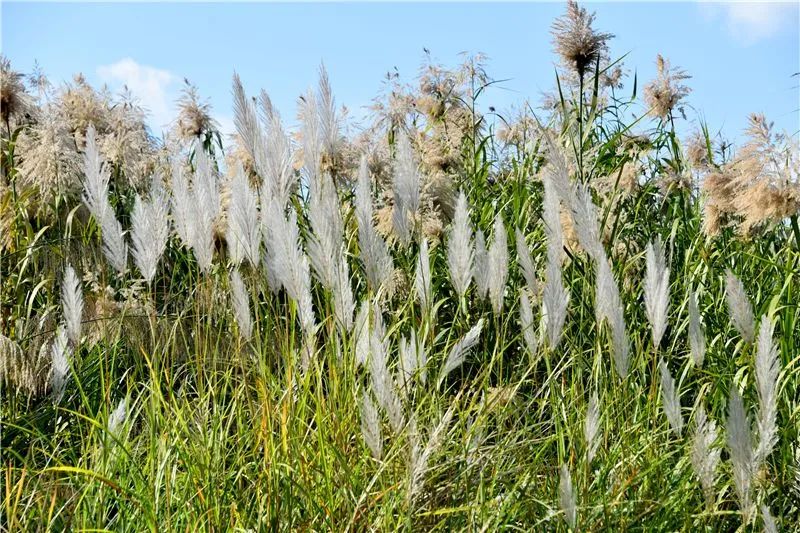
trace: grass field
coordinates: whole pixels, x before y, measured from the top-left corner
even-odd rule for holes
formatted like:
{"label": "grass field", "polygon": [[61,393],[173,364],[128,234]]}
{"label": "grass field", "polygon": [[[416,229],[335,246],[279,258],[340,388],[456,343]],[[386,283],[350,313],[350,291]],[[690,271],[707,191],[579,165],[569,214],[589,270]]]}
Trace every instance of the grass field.
{"label": "grass field", "polygon": [[454,68],[428,64],[414,81],[390,80],[367,126],[349,128],[321,68],[319,86],[298,101],[298,129],[289,132],[265,92],[253,99],[233,76],[236,137],[224,140],[195,87],[187,86],[173,131],[164,139],[152,138],[136,102],[93,88],[80,77],[59,88],[26,78],[2,60],[2,177],[0,184],[0,351],[3,489],[0,522],[6,531],[74,530],[155,531],[368,530],[792,531],[800,521],[800,308],[800,156],[795,137],[774,131],[766,117],[753,114],[740,146],[732,147],[702,125],[687,139],[675,133],[689,89],[687,74],[658,57],[659,76],[638,87],[607,54],[608,35],[593,29],[591,15],[573,3],[552,28],[561,67],[545,105],[506,115],[481,105],[481,93],[493,83],[479,55]]}

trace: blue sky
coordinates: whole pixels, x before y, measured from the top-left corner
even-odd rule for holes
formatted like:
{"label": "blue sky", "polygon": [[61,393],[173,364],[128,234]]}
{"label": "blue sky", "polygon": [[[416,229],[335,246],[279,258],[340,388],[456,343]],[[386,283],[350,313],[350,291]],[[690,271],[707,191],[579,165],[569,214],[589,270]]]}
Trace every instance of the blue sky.
{"label": "blue sky", "polygon": [[[93,84],[107,83],[114,91],[126,84],[151,112],[151,123],[157,132],[170,119],[185,76],[212,102],[216,115],[226,131],[232,129],[230,88],[233,71],[238,71],[249,94],[265,88],[286,118],[293,118],[296,98],[315,82],[321,60],[327,67],[338,103],[347,105],[357,117],[379,91],[384,74],[395,66],[406,81],[417,72],[427,47],[436,61],[455,66],[460,52],[483,52],[490,57],[488,72],[496,79],[508,79],[483,100],[501,111],[530,97],[535,103],[542,92],[553,88],[555,58],[551,50],[550,24],[565,8],[563,3],[358,3],[338,4],[208,3],[58,4],[2,2],[2,51],[17,69],[28,72],[37,60],[53,83],[69,80],[74,72],[83,72]],[[781,128],[795,134],[799,131],[800,79],[791,75],[800,71],[800,10],[797,3],[725,3],[592,2],[585,5],[597,13],[596,28],[618,35],[611,43],[612,57],[628,53],[625,64],[631,77],[637,72],[640,89],[655,73],[654,57],[659,52],[692,75],[689,120],[702,116],[714,131],[721,129],[728,138],[737,139],[750,112],[763,112]]]}

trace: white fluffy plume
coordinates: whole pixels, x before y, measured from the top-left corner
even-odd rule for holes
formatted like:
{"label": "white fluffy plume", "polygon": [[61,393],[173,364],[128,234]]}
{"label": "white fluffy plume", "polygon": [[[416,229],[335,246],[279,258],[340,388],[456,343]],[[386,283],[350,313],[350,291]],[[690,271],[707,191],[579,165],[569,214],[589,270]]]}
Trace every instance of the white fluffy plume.
{"label": "white fluffy plume", "polygon": [[654,350],[658,348],[666,328],[669,297],[669,268],[667,267],[664,249],[659,237],[653,242],[648,243],[646,255],[646,275],[644,287],[644,297],[647,314],[651,327]]}
{"label": "white fluffy plume", "polygon": [[156,274],[158,262],[163,254],[169,237],[170,229],[168,214],[169,214],[169,205],[166,192],[161,185],[160,179],[154,176],[149,198],[143,199],[137,193],[131,219],[131,235],[133,246],[133,254],[136,265],[147,283],[151,283]]}
{"label": "white fluffy plume", "polygon": [[250,310],[250,299],[244,283],[238,270],[234,269],[230,275],[231,300],[235,318],[237,323],[240,337],[245,341],[251,339],[253,326]]}
{"label": "white fluffy plume", "polygon": [[439,387],[446,377],[454,370],[463,364],[467,354],[478,342],[484,322],[482,317],[451,349],[447,357],[440,370],[438,380]]}
{"label": "white fluffy plume", "polygon": [[509,261],[508,252],[507,234],[501,213],[498,213],[494,220],[492,242],[488,251],[489,293],[493,310],[495,314],[500,314],[503,307],[505,290],[508,277],[508,266]]}
{"label": "white fluffy plume", "polygon": [[458,196],[453,219],[451,223],[447,246],[447,257],[450,279],[454,289],[459,298],[463,298],[471,282],[473,267],[473,257],[472,230],[469,218],[469,209],[466,197],[462,190]]}
{"label": "white fluffy plume", "polygon": [[600,421],[599,400],[596,390],[590,398],[584,422],[584,437],[586,445],[586,457],[587,463],[591,463],[595,456],[600,443]]}
{"label": "white fluffy plume", "polygon": [[714,445],[718,435],[716,422],[708,419],[704,408],[700,404],[695,415],[695,431],[692,440],[691,461],[695,474],[700,482],[708,509],[712,509],[714,504],[714,486],[716,479],[716,473],[720,458],[721,450]]}
{"label": "white fluffy plume", "polygon": [[394,230],[400,242],[406,244],[410,241],[412,228],[420,204],[420,186],[421,182],[410,141],[406,135],[402,134],[398,136],[393,172],[393,186],[394,198],[393,221]]}
{"label": "white fluffy plume", "polygon": [[230,197],[228,208],[226,238],[231,259],[236,266],[245,260],[254,266],[259,264],[260,257],[261,229],[258,210],[258,198],[256,192],[251,188],[241,163],[237,163],[233,176],[229,183]]}
{"label": "white fluffy plume", "polygon": [[358,231],[360,254],[360,258],[363,263],[368,283],[371,289],[376,292],[391,279],[393,271],[393,262],[385,241],[376,230],[373,224],[373,209],[371,184],[366,157],[362,157],[360,165],[355,197],[355,209],[358,222]]}
{"label": "white fluffy plume", "polygon": [[573,488],[571,474],[566,464],[562,464],[560,472],[559,495],[559,499],[561,508],[564,513],[564,519],[570,529],[575,530],[577,523],[577,507],[576,496]]}
{"label": "white fluffy plume", "polygon": [[555,349],[560,342],[566,317],[569,300],[569,294],[563,284],[561,259],[563,246],[563,238],[561,225],[559,217],[559,200],[552,181],[546,173],[544,183],[544,198],[543,217],[545,233],[547,238],[547,259],[545,277],[545,283],[542,296],[544,321],[546,326],[547,338],[550,349]]}
{"label": "white fluffy plume", "polygon": [[619,376],[623,378],[627,375],[629,362],[629,342],[626,334],[622,303],[617,285],[614,279],[610,264],[602,251],[602,256],[597,263],[596,296],[596,319],[599,326],[604,321],[609,325],[612,339],[612,353],[615,364],[615,369]]}
{"label": "white fluffy plume", "polygon": [[477,296],[481,299],[485,299],[489,292],[489,287],[490,283],[489,276],[490,271],[489,267],[488,252],[486,248],[486,243],[484,234],[482,230],[478,229],[475,233],[474,248],[474,256],[472,274],[476,287]]}
{"label": "white fluffy plume", "polygon": [[755,335],[755,320],[752,306],[748,298],[743,285],[741,281],[735,276],[731,270],[726,270],[726,277],[725,296],[729,311],[732,323],[739,332],[744,340],[748,342],[753,342]]}
{"label": "white fluffy plume", "polygon": [[698,368],[702,367],[704,361],[706,349],[706,342],[697,301],[697,292],[692,292],[689,296],[688,308],[689,310],[689,340],[691,357],[693,362]]}
{"label": "white fluffy plume", "polygon": [[80,279],[71,265],[67,265],[64,272],[62,283],[61,295],[62,313],[66,332],[68,339],[72,342],[73,346],[77,346],[80,342],[81,336],[83,309],[84,305],[81,283]]}
{"label": "white fluffy plume", "polygon": [[515,235],[517,258],[517,262],[519,266],[531,294],[536,294],[538,291],[538,283],[535,272],[535,269],[532,256],[525,240],[525,236],[519,228],[515,228]]}
{"label": "white fluffy plume", "polygon": [[375,459],[380,460],[383,453],[383,438],[381,433],[379,412],[368,390],[363,390],[361,398],[361,429],[364,440],[372,455]]}
{"label": "white fluffy plume", "polygon": [[773,321],[765,314],[761,319],[758,337],[755,364],[755,375],[758,394],[759,409],[757,423],[759,441],[756,453],[756,461],[759,465],[768,457],[777,441],[777,400],[778,378],[780,370],[778,347],[773,343]]}
{"label": "white fluffy plume", "polygon": [[740,508],[747,522],[753,510],[752,491],[752,482],[755,470],[755,462],[753,446],[753,438],[749,419],[741,396],[734,383],[731,388],[726,425],[727,443],[733,468],[734,485],[739,502]]}
{"label": "white fluffy plume", "polygon": [[90,125],[87,131],[84,155],[84,170],[85,176],[83,194],[83,201],[100,227],[102,235],[104,252],[110,264],[120,273],[124,273],[127,269],[127,258],[128,250],[121,224],[116,218],[109,199],[109,187],[110,171],[108,165],[103,163],[96,142],[96,134],[94,126]]}
{"label": "white fluffy plume", "polygon": [[428,243],[426,239],[423,239],[420,245],[415,274],[415,288],[418,301],[424,313],[428,313],[432,304],[432,277]]}

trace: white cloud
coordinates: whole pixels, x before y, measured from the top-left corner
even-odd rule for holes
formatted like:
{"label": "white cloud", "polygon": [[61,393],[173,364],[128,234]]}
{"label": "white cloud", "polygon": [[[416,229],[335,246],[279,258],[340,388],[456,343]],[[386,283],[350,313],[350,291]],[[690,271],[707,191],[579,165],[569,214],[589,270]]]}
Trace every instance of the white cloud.
{"label": "white cloud", "polygon": [[160,132],[174,117],[174,102],[175,98],[171,87],[178,78],[169,71],[145,65],[141,65],[131,58],[125,58],[112,64],[98,67],[97,73],[101,80],[114,89],[119,89],[125,85],[148,112],[156,133]]}
{"label": "white cloud", "polygon": [[798,6],[795,2],[737,1],[721,4],[715,4],[701,3],[701,9],[711,19],[723,18],[730,35],[744,45],[751,45],[779,34],[791,26],[793,20],[797,20],[798,14]]}

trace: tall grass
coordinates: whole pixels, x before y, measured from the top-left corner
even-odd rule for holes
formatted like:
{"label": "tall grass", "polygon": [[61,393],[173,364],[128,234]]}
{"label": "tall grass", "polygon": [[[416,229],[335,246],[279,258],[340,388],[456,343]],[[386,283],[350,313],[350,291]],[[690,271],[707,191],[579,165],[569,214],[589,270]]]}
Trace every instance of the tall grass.
{"label": "tall grass", "polygon": [[[573,4],[555,31],[591,33],[589,41],[562,38],[557,45],[565,60],[555,110],[518,141],[525,117],[499,128],[477,110],[485,73],[470,62],[461,99],[419,100],[429,126],[417,130],[387,110],[378,113],[378,137],[386,148],[352,154],[323,68],[319,88],[301,99],[301,140],[292,141],[266,94],[251,100],[234,77],[238,157],[224,162],[209,123],[190,128],[193,135],[163,161],[149,190],[136,190],[100,148],[101,127],[81,132],[83,195],[64,192],[49,206],[40,206],[18,179],[28,154],[15,152],[15,139],[36,125],[22,123],[3,137],[2,246],[0,253],[3,496],[1,522],[5,530],[482,530],[791,530],[800,520],[800,396],[798,390],[800,252],[792,224],[797,213],[738,231],[736,212],[727,212],[716,236],[706,233],[708,192],[674,178],[675,173],[703,178],[728,168],[707,140],[706,167],[693,166],[674,130],[674,105],[689,93],[681,87],[645,124],[624,110],[637,101],[602,85],[612,69],[606,56],[607,34],[592,33],[593,17]],[[431,68],[425,80],[457,87],[459,78]],[[205,111],[193,93],[187,104],[198,121]],[[623,182],[632,164],[637,169],[629,190]],[[662,78],[656,86],[659,98],[672,86]],[[444,124],[465,126],[458,138]]]}

